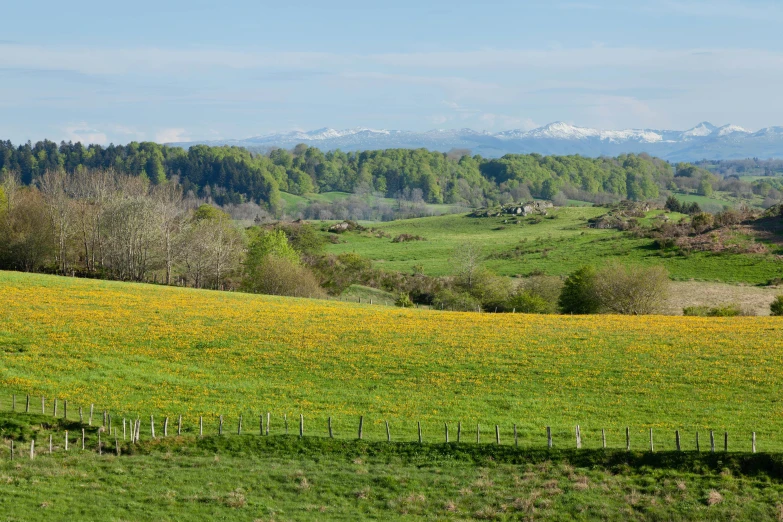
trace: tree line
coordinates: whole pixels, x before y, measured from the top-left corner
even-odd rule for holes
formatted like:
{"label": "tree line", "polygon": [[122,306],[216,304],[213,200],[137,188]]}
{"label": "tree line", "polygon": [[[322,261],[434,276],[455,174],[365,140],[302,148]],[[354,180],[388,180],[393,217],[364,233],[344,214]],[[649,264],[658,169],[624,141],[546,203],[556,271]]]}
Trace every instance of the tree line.
{"label": "tree line", "polygon": [[420,193],[423,201],[477,207],[518,201],[533,197],[551,199],[559,194],[597,202],[621,199],[644,200],[658,197],[659,190],[672,184],[674,170],[667,162],[642,154],[629,154],[616,157],[589,158],[580,156],[543,156],[536,154],[511,154],[493,160],[459,150],[444,153],[418,149],[394,149],[358,152],[324,151],[301,144],[291,150],[275,149],[263,154],[236,147],[196,145],[187,150],[148,142],[104,146],[65,142],[58,144],[47,140],[15,146],[9,141],[0,141],[0,173],[16,173],[23,185],[35,184],[49,171],[62,171],[71,176],[80,171],[101,170],[149,180],[150,186],[159,186],[176,177],[184,193],[214,201],[217,205],[256,203],[278,216],[284,210],[280,193],[303,194],[336,191],[373,194],[389,198],[398,198],[406,191]]}

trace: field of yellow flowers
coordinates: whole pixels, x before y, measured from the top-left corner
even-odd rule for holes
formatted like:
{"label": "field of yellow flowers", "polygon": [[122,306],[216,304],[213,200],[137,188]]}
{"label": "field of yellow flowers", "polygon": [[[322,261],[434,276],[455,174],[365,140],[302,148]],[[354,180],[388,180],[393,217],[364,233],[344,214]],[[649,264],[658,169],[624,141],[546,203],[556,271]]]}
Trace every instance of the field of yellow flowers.
{"label": "field of yellow flowers", "polygon": [[454,434],[459,420],[473,441],[477,424],[482,425],[482,441],[494,439],[494,425],[499,425],[505,443],[516,423],[522,444],[545,444],[545,426],[552,426],[558,445],[572,446],[574,425],[580,424],[585,447],[600,445],[600,430],[605,427],[610,446],[625,446],[625,425],[630,427],[636,448],[647,446],[649,427],[656,431],[656,448],[672,448],[675,428],[680,430],[687,448],[699,430],[703,449],[710,429],[723,444],[722,433],[728,430],[732,449],[750,449],[750,431],[757,431],[759,450],[783,450],[783,320],[757,317],[717,318],[589,316],[581,317],[459,313],[397,309],[342,303],[0,272],[0,408],[7,409],[11,393],[66,399],[73,405],[90,405],[128,416],[181,415],[189,427],[203,414],[211,430],[217,414],[232,422],[241,414],[257,430],[259,413],[272,412],[272,431],[282,429],[285,414],[296,431],[300,414],[304,415],[306,434],[326,434],[326,418],[332,416],[337,436],[355,436],[359,415],[365,416],[365,438],[386,438],[383,420],[389,420],[395,440],[415,440],[418,420],[428,441],[442,440],[446,421]]}

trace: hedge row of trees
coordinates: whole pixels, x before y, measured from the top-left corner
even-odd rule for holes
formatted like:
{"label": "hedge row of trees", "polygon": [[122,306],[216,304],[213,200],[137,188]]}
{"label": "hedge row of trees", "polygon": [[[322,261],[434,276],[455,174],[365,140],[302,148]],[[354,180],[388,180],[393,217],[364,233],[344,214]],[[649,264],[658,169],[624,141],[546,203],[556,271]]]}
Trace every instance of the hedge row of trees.
{"label": "hedge row of trees", "polygon": [[255,227],[241,229],[224,210],[183,195],[183,186],[173,180],[157,185],[144,177],[118,174],[111,172],[78,170],[72,175],[60,170],[49,170],[39,177],[34,186],[23,186],[16,176],[4,175],[0,187],[0,268],[132,281],[142,281],[184,285],[200,288],[237,289],[270,293],[276,283],[265,279],[285,279],[288,294],[316,296],[324,295],[317,283],[303,271],[299,254],[289,249],[287,237]]}
{"label": "hedge row of trees", "polygon": [[277,148],[266,154],[252,153],[244,148],[197,145],[187,150],[148,142],[106,147],[79,143],[42,141],[15,146],[9,141],[0,141],[0,173],[17,173],[22,184],[32,185],[49,171],[63,171],[69,175],[85,170],[112,170],[118,173],[146,179],[155,187],[176,176],[184,192],[210,199],[221,205],[255,201],[278,215],[282,208],[280,191],[296,194],[333,191],[376,194],[387,197],[397,197],[404,191],[418,191],[426,203],[460,204],[475,207],[522,200],[532,196],[550,199],[562,192],[599,200],[603,197],[640,200],[658,197],[659,189],[672,185],[674,171],[668,163],[644,154],[595,159],[578,156],[507,155],[496,160],[469,155],[468,151],[434,152],[423,149],[395,149],[347,153],[339,151],[325,152],[301,144],[290,151]]}

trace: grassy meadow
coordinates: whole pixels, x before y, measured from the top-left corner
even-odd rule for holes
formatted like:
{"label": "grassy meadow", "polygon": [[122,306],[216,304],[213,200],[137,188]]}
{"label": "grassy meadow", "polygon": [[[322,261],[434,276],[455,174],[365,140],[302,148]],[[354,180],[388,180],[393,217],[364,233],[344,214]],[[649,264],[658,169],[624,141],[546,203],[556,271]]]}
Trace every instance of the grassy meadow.
{"label": "grassy meadow", "polygon": [[[660,264],[666,267],[674,280],[697,280],[757,284],[763,284],[783,273],[783,268],[778,257],[780,247],[772,245],[770,254],[720,254],[701,252],[684,256],[660,251],[653,244],[653,239],[635,238],[620,231],[588,228],[586,220],[606,213],[608,209],[593,207],[553,209],[547,217],[532,216],[522,219],[522,224],[513,224],[507,218],[473,218],[462,214],[403,220],[369,225],[384,231],[393,237],[405,233],[424,237],[424,241],[393,243],[389,238],[377,237],[371,233],[345,233],[339,236],[341,243],[327,245],[327,250],[333,253],[354,252],[375,261],[377,266],[391,270],[410,271],[418,264],[428,275],[449,275],[454,269],[450,260],[458,248],[467,243],[482,245],[487,267],[502,275],[526,275],[537,272],[553,275],[565,275],[585,264],[601,265],[612,259],[649,265]],[[679,220],[680,214],[669,214],[670,219]],[[650,217],[662,212],[652,211]]]}
{"label": "grassy meadow", "polygon": [[[97,427],[87,427],[86,452],[78,444],[79,425],[43,415],[0,412],[0,430],[24,428],[26,434],[17,440],[15,461],[0,457],[0,518],[9,521],[53,520],[237,520],[260,521],[289,520],[416,520],[420,519],[459,520],[565,520],[733,519],[776,520],[783,511],[780,455],[736,453],[659,452],[585,449],[523,450],[492,444],[407,444],[275,435],[267,437],[253,434],[195,437],[190,435],[150,438],[145,434],[138,445],[118,438],[121,455],[115,455],[115,440],[104,436],[103,455],[97,454]],[[30,461],[27,449],[32,439],[36,439],[37,457]],[[70,451],[64,452],[63,432],[69,428]],[[53,453],[48,455],[48,435],[54,434]]]}
{"label": "grassy meadow", "polygon": [[783,450],[783,405],[778,394],[783,381],[783,335],[780,318],[689,318],[665,316],[541,316],[456,313],[296,299],[4,272],[0,274],[0,389],[6,409],[12,393],[48,397],[47,409],[55,398],[70,400],[70,415],[91,402],[120,416],[183,415],[187,431],[193,432],[199,415],[205,416],[206,430],[216,432],[216,416],[222,414],[231,427],[242,413],[251,426],[262,412],[272,412],[272,434],[284,434],[283,415],[287,416],[294,431],[299,414],[304,414],[307,434],[326,435],[326,418],[332,416],[337,437],[353,437],[360,417],[365,415],[365,438],[385,441],[384,419],[389,421],[395,441],[417,440],[416,422],[421,421],[425,441],[442,441],[445,421],[453,432],[459,420],[468,434],[480,423],[484,439],[490,439],[497,424],[503,441],[511,441],[513,424],[517,424],[523,447],[539,447],[545,444],[545,426],[552,426],[557,447],[572,445],[574,424],[581,424],[585,447],[600,447],[600,430],[605,427],[610,447],[624,447],[624,426],[631,426],[634,448],[646,447],[649,427],[660,433],[658,448],[673,449],[673,430],[682,429],[685,447],[692,448],[695,430],[730,431],[733,449],[750,449],[750,431],[758,432],[760,450]]}

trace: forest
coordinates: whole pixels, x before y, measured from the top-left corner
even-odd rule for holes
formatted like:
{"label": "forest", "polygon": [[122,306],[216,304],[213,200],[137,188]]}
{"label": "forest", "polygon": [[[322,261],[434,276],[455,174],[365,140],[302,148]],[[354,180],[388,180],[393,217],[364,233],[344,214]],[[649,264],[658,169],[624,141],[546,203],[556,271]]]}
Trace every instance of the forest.
{"label": "forest", "polygon": [[607,199],[645,200],[658,197],[659,191],[672,183],[674,171],[669,163],[643,154],[596,158],[576,156],[507,155],[497,159],[489,159],[460,150],[444,153],[418,149],[395,149],[360,152],[324,151],[301,144],[292,150],[276,149],[266,154],[254,153],[242,148],[198,145],[187,150],[148,142],[106,146],[46,141],[15,146],[9,141],[0,141],[0,173],[15,173],[23,185],[33,185],[48,171],[61,170],[70,176],[81,170],[111,170],[119,174],[147,178],[152,185],[160,185],[176,177],[185,194],[209,200],[219,205],[253,202],[279,216],[282,210],[281,191],[297,195],[336,191],[352,193],[368,193],[387,198],[398,198],[407,192],[417,194],[427,203],[458,204],[473,207],[523,200],[532,197],[550,199],[559,193],[597,202]]}

